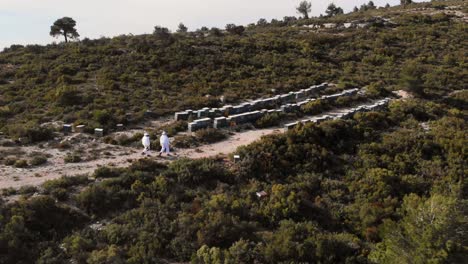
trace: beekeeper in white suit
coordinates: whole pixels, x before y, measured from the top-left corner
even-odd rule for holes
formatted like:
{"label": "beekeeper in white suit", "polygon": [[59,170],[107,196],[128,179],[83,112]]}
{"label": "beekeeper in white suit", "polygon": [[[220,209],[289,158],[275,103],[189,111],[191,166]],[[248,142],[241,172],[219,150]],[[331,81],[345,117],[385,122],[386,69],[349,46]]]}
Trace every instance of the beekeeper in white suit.
{"label": "beekeeper in white suit", "polygon": [[142,139],[142,143],[144,147],[144,149],[142,153],[143,154],[147,154],[147,153],[150,149],[150,138],[148,133],[146,132],[145,132],[143,137]]}
{"label": "beekeeper in white suit", "polygon": [[160,157],[162,153],[166,152],[169,157],[170,155],[170,144],[169,139],[166,132],[164,131],[163,131],[161,136],[160,139],[161,150],[159,154]]}

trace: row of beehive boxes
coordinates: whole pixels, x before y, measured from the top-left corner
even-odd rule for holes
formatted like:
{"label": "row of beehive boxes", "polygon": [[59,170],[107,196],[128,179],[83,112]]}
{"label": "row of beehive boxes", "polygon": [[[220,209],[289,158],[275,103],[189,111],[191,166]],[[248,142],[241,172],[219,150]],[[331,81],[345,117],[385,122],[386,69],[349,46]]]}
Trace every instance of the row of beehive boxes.
{"label": "row of beehive boxes", "polygon": [[202,118],[207,117],[212,118],[224,116],[234,115],[265,109],[277,108],[278,105],[292,102],[302,100],[309,97],[318,95],[318,93],[328,87],[328,83],[323,83],[323,84],[312,86],[306,89],[302,89],[296,92],[292,92],[264,99],[260,99],[250,102],[243,103],[235,106],[230,105],[226,105],[220,108],[208,108],[208,107],[198,110],[188,110],[180,112],[176,112],[174,117],[176,121],[181,120],[187,120],[191,118]]}
{"label": "row of beehive boxes", "polygon": [[348,109],[335,114],[324,115],[312,118],[290,123],[284,125],[284,130],[287,131],[294,128],[300,123],[304,124],[312,122],[315,123],[320,123],[327,120],[334,119],[344,118],[348,118],[352,117],[355,113],[360,112],[365,112],[374,110],[378,110],[383,108],[387,105],[391,98],[385,98],[374,103],[370,104],[363,105],[353,108]]}
{"label": "row of beehive boxes", "polygon": [[351,89],[343,91],[342,92],[330,95],[324,95],[317,99],[313,98],[310,98],[303,101],[301,101],[297,103],[286,104],[281,106],[282,111],[287,113],[290,112],[299,111],[301,106],[302,106],[310,102],[317,100],[324,100],[328,102],[331,102],[335,100],[340,97],[347,96],[349,96],[357,94],[359,90],[358,88],[353,88],[355,89]]}
{"label": "row of beehive boxes", "polygon": [[[188,131],[193,132],[200,129],[212,127],[215,128],[219,128],[241,124],[250,122],[254,122],[267,113],[279,112],[288,113],[292,112],[299,111],[301,106],[317,99],[310,98],[303,101],[296,103],[289,103],[281,105],[280,109],[263,109],[259,111],[258,110],[245,113],[237,114],[226,117],[215,117],[214,119],[207,117],[200,119],[195,120],[188,124]],[[329,96],[323,96],[319,99],[333,100],[341,96],[348,96],[357,93],[358,89],[351,89]]]}
{"label": "row of beehive boxes", "polygon": [[322,100],[331,101],[333,101],[337,99],[337,98],[345,96],[349,96],[357,94],[359,90],[358,88],[352,88],[354,89],[350,89],[343,91],[342,92],[330,95],[325,95],[319,98]]}
{"label": "row of beehive boxes", "polygon": [[188,131],[193,132],[201,129],[213,127],[214,128],[220,128],[232,126],[256,121],[265,115],[270,113],[278,113],[282,112],[281,109],[263,109],[259,111],[258,110],[239,114],[226,117],[217,117],[213,119],[209,118],[205,118],[196,120],[188,124]]}
{"label": "row of beehive boxes", "polygon": [[[72,132],[79,133],[84,133],[86,129],[86,126],[84,125],[80,125],[74,126],[71,124],[64,124],[62,127],[62,132],[65,134],[74,133]],[[100,137],[104,136],[104,129],[102,128],[94,128],[94,135]],[[117,124],[116,127],[117,130],[122,130],[124,126],[123,124]]]}

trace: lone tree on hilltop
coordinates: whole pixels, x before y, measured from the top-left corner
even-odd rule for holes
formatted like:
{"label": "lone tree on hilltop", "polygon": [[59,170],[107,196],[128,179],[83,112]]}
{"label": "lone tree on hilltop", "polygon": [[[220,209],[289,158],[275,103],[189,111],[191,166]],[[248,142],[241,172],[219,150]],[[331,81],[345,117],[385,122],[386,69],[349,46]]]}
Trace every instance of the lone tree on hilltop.
{"label": "lone tree on hilltop", "polygon": [[241,35],[245,30],[244,26],[241,25],[237,26],[234,24],[227,24],[225,28],[227,32],[231,33],[229,34]]}
{"label": "lone tree on hilltop", "polygon": [[296,9],[298,13],[302,14],[304,17],[304,19],[308,19],[310,17],[307,15],[311,12],[311,8],[312,4],[311,3],[306,1],[302,1]]}
{"label": "lone tree on hilltop", "polygon": [[171,33],[169,29],[165,27],[159,26],[155,26],[154,29],[153,34],[157,37],[163,39],[167,39],[171,37]]}
{"label": "lone tree on hilltop", "polygon": [[174,41],[174,38],[171,32],[168,28],[160,26],[155,26],[154,29],[153,34],[156,38],[160,40],[161,43],[165,46],[171,45]]}
{"label": "lone tree on hilltop", "polygon": [[407,5],[412,3],[412,0],[400,0],[400,4],[403,5]]}
{"label": "lone tree on hilltop", "polygon": [[181,22],[178,26],[177,32],[180,33],[186,33],[188,32],[188,28],[182,23]]}
{"label": "lone tree on hilltop", "polygon": [[77,38],[80,36],[77,31],[75,27],[77,22],[73,19],[69,17],[64,17],[55,21],[53,25],[51,27],[50,35],[54,37],[60,36],[63,35],[66,43],[68,42],[68,38],[73,39]]}
{"label": "lone tree on hilltop", "polygon": [[210,30],[210,34],[214,36],[218,36],[217,37],[224,35],[223,34],[219,28],[213,27]]}
{"label": "lone tree on hilltop", "polygon": [[268,23],[266,19],[262,18],[258,20],[257,25],[260,26],[264,26],[268,25]]}
{"label": "lone tree on hilltop", "polygon": [[374,1],[369,1],[368,4],[365,4],[361,5],[360,10],[361,11],[365,11],[369,10],[376,9],[376,7],[374,3],[372,2]]}
{"label": "lone tree on hilltop", "polygon": [[326,13],[328,17],[336,16],[337,15],[342,14],[344,13],[342,8],[341,7],[337,7],[334,3],[330,3],[325,12]]}

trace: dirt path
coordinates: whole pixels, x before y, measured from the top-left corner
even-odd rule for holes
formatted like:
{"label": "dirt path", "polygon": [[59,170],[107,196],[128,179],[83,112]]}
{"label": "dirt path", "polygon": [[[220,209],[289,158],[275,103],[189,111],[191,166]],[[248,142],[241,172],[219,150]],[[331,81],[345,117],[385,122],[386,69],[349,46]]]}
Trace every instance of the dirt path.
{"label": "dirt path", "polygon": [[179,157],[187,157],[196,159],[201,158],[215,156],[219,154],[226,155],[235,151],[238,147],[243,145],[247,145],[261,138],[262,136],[272,134],[280,133],[283,131],[278,128],[272,128],[268,129],[251,130],[240,133],[237,133],[226,140],[214,144],[206,145],[196,149],[185,149],[181,151],[178,154]]}
{"label": "dirt path", "polygon": [[[30,153],[36,151],[43,152],[47,151],[51,156],[46,164],[41,166],[21,169],[10,166],[0,165],[0,189],[9,187],[18,188],[22,186],[31,185],[36,186],[41,184],[48,180],[55,179],[65,176],[70,176],[82,174],[89,174],[99,167],[103,166],[120,167],[125,167],[130,165],[132,161],[137,160],[143,157],[140,150],[133,148],[103,144],[99,144],[101,147],[105,145],[105,151],[110,154],[94,160],[76,163],[66,163],[63,161],[64,153],[56,149],[41,149],[35,146],[22,148],[22,151]],[[161,158],[160,161],[167,162],[183,157],[192,158],[201,158],[219,155],[226,155],[235,151],[240,146],[249,144],[261,138],[262,136],[282,132],[277,127],[268,129],[250,130],[236,133],[226,140],[212,144],[201,146],[195,149],[181,149],[174,153],[175,155],[170,158]],[[151,157],[156,158],[156,153],[153,152]],[[7,147],[0,147],[0,150],[5,150]]]}
{"label": "dirt path", "polygon": [[[36,152],[49,155],[48,161],[45,165],[29,168],[22,169],[11,166],[0,165],[0,189],[9,187],[18,188],[22,186],[31,185],[36,186],[41,184],[48,180],[59,178],[63,176],[72,176],[82,174],[91,174],[96,169],[102,166],[119,167],[125,167],[130,165],[134,161],[142,158],[141,149],[112,145],[103,143],[102,140],[95,140],[93,137],[82,134],[74,134],[73,136],[63,139],[61,143],[66,140],[72,148],[73,152],[79,152],[79,155],[84,157],[84,161],[77,163],[65,163],[64,158],[71,149],[59,149],[47,143],[42,146],[10,147],[0,147],[0,155],[6,155],[13,153],[13,156],[25,158]],[[240,146],[249,144],[259,139],[265,135],[280,133],[284,130],[277,128],[270,128],[266,129],[257,129],[244,131],[235,133],[226,140],[216,143],[204,145],[194,149],[182,149],[175,152],[173,156],[161,158],[157,157],[157,152],[153,152],[150,156],[163,162],[170,162],[177,159],[185,157],[194,159],[229,154],[233,152]],[[349,108],[331,110],[315,116],[307,116],[302,118],[308,119],[324,115],[331,115],[333,116],[348,110]],[[136,131],[128,131],[124,133],[132,133]]]}

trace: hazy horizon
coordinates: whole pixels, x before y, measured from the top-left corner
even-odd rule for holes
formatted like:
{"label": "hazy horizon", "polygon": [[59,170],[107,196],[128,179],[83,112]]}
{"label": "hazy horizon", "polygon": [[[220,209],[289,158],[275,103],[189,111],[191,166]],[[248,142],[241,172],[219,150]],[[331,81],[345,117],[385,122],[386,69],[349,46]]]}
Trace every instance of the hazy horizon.
{"label": "hazy horizon", "polygon": [[[204,0],[202,4],[192,0],[174,0],[170,1],[152,0],[104,0],[96,1],[84,0],[80,1],[36,0],[0,0],[0,51],[13,44],[46,44],[63,41],[63,39],[49,36],[50,27],[56,19],[66,16],[72,17],[77,23],[77,29],[81,39],[88,38],[111,37],[124,34],[140,34],[151,33],[156,25],[167,27],[172,30],[176,29],[178,24],[182,22],[192,31],[203,26],[224,28],[225,24],[232,23],[244,25],[257,22],[262,17],[269,21],[274,18],[281,19],[285,16],[299,16],[295,8],[301,0],[264,0],[248,1]],[[324,13],[327,5],[332,2],[343,8],[345,12],[349,12],[355,6],[360,6],[369,0],[338,0],[334,1],[318,0],[312,1],[312,9],[311,16],[317,16]],[[387,2],[391,5],[399,4],[400,0],[374,0],[375,6],[384,6]]]}

